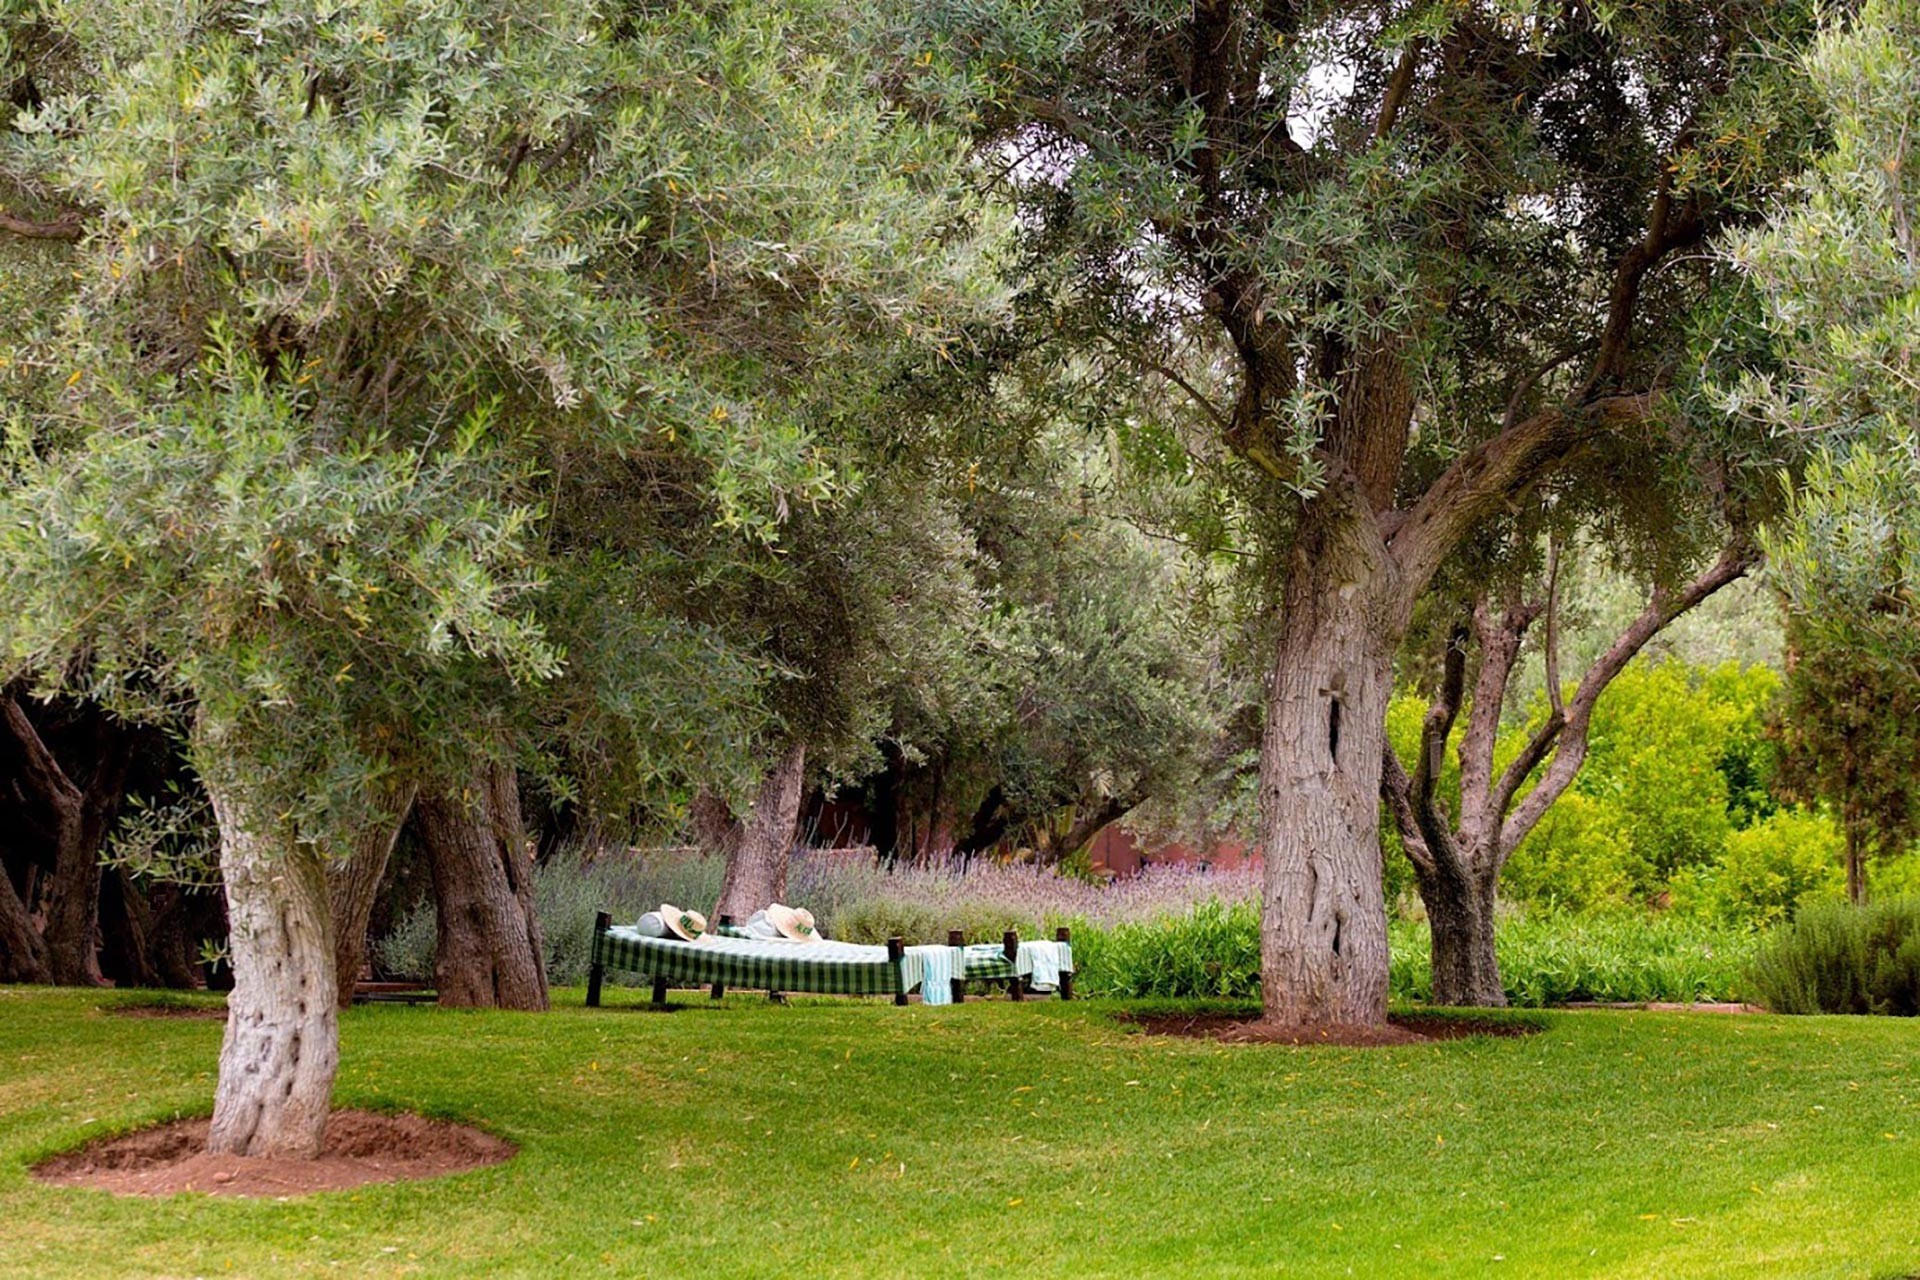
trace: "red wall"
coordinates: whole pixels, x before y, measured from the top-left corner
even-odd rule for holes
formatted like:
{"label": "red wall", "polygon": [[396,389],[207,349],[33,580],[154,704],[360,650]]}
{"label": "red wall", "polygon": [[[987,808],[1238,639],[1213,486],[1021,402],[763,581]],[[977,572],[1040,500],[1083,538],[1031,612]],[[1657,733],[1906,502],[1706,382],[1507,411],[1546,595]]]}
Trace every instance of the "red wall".
{"label": "red wall", "polygon": [[1230,840],[1215,841],[1203,849],[1179,842],[1144,849],[1134,834],[1118,822],[1101,829],[1090,846],[1090,860],[1095,871],[1107,871],[1118,878],[1135,874],[1146,864],[1206,862],[1222,869],[1238,868],[1258,859],[1245,842]]}

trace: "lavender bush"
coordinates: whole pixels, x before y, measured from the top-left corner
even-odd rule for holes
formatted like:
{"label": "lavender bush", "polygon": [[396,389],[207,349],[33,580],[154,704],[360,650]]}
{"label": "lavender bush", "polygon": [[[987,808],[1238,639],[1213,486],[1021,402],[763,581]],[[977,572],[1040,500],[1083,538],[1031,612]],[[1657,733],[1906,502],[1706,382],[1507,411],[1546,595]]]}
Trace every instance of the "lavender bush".
{"label": "lavender bush", "polygon": [[[789,869],[789,901],[813,910],[830,936],[851,941],[943,942],[949,929],[961,929],[973,940],[994,940],[1007,928],[1033,938],[1064,924],[1073,927],[1079,990],[1090,997],[1258,997],[1259,872],[1153,865],[1134,877],[1107,884],[1089,882],[1028,865],[947,862],[887,869],[867,850],[802,850]],[[1754,938],[1747,931],[1640,912],[1620,912],[1599,921],[1524,911],[1502,915],[1499,954],[1510,1000],[1533,1005],[1572,1000],[1732,999]],[[549,981],[560,986],[585,980],[594,912],[605,909],[623,924],[665,901],[706,911],[719,894],[723,862],[688,848],[603,853],[590,861],[567,849],[537,868],[536,895],[546,940]],[[408,916],[375,948],[380,968],[392,976],[431,978],[434,940],[431,904]],[[1390,932],[1393,998],[1423,1000],[1429,988],[1427,928],[1418,920],[1396,920]]]}
{"label": "lavender bush", "polygon": [[807,851],[796,858],[789,878],[793,902],[813,909],[831,935],[853,941],[879,941],[899,935],[910,943],[944,941],[948,929],[961,928],[974,937],[992,937],[1011,927],[1030,937],[1058,924],[1103,927],[1183,916],[1205,903],[1257,902],[1259,875],[1252,870],[1202,870],[1178,865],[1149,866],[1136,876],[1108,883],[1091,882],[1030,865],[955,860],[885,869],[865,850]]}
{"label": "lavender bush", "polygon": [[[593,921],[596,912],[607,909],[618,923],[632,923],[640,914],[665,902],[705,911],[719,896],[724,863],[689,847],[603,853],[589,861],[576,849],[563,848],[535,869],[535,899],[545,941],[548,982],[557,985],[584,983],[589,964]],[[392,933],[374,942],[374,963],[383,977],[431,982],[436,935],[434,904],[428,900],[398,921]]]}

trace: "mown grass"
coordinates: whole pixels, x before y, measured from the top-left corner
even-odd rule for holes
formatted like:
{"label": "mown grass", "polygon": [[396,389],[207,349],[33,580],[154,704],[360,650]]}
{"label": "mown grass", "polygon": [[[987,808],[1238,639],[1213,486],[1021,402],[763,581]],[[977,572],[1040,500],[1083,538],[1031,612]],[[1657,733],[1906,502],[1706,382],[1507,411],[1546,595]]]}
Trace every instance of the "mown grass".
{"label": "mown grass", "polygon": [[612,992],[616,1007],[588,1012],[571,990],[547,1016],[372,1007],[346,1015],[340,1102],[469,1119],[522,1145],[509,1164],[432,1183],[378,1187],[296,1201],[128,1200],[31,1182],[27,1163],[88,1137],[209,1107],[218,1022],[112,1016],[100,1006],[139,996],[0,988],[0,1274],[25,1276],[186,1275],[1134,1275],[1895,1276],[1920,1271],[1920,1027],[1910,1021],[1590,1012],[1545,1014],[1546,1032],[1376,1051],[1226,1045],[1151,1037],[1116,1025],[1109,1005],[990,1001],[943,1009],[828,1000],[778,1008],[747,994],[661,1016],[637,1008],[638,992]]}

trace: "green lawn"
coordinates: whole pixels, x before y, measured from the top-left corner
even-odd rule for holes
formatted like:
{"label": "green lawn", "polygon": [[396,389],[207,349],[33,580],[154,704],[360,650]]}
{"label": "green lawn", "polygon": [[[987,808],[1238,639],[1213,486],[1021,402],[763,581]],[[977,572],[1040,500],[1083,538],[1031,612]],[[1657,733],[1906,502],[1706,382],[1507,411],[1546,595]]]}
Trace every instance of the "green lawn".
{"label": "green lawn", "polygon": [[546,1016],[373,1007],[346,1016],[339,1101],[469,1119],[520,1143],[517,1159],[473,1175],[277,1203],[181,1197],[143,1202],[31,1183],[26,1163],[89,1136],[210,1107],[218,1023],[110,1017],[100,1007],[133,995],[0,988],[0,1274],[841,1275],[1389,1275],[1887,1277],[1920,1273],[1920,1023],[1616,1013],[1556,1014],[1545,1034],[1370,1051],[1227,1046],[1150,1037],[1119,1027],[1099,1004],[975,1002],[944,1009],[833,1001],[776,1008],[748,995],[663,1016],[633,1008],[640,992],[611,992],[620,1007],[588,1012],[572,991]]}

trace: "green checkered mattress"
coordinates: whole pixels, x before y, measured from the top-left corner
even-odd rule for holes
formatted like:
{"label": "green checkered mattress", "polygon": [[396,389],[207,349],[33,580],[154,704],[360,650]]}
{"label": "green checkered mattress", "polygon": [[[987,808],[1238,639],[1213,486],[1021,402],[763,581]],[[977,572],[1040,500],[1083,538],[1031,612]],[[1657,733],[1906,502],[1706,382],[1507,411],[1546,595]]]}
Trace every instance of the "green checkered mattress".
{"label": "green checkered mattress", "polygon": [[886,947],[829,941],[801,943],[713,935],[697,942],[643,936],[629,926],[614,926],[595,936],[593,961],[600,965],[685,985],[721,984],[729,987],[818,994],[881,995],[909,992],[924,984],[927,961],[922,948],[908,948],[898,963],[889,959]]}

